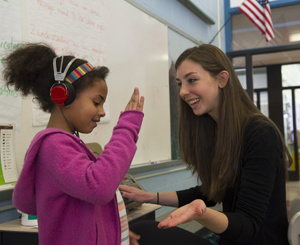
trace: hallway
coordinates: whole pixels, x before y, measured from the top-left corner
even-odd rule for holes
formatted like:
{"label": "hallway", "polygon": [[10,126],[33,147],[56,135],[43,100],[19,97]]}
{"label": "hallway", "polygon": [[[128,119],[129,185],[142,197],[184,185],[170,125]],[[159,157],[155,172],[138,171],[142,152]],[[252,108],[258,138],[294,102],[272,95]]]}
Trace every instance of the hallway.
{"label": "hallway", "polygon": [[286,186],[286,198],[287,204],[288,216],[289,218],[289,213],[290,203],[294,198],[299,197],[300,197],[300,181],[287,181]]}

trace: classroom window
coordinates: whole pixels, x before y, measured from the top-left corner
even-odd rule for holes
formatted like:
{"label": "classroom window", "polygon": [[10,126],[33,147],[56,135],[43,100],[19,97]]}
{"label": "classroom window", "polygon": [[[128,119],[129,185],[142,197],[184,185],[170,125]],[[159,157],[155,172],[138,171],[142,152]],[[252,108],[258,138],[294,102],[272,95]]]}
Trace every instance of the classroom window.
{"label": "classroom window", "polygon": [[[256,89],[260,89],[267,88],[267,80],[266,67],[260,67],[256,68],[253,68],[253,88]],[[245,90],[247,89],[246,76],[246,69],[244,68],[237,68],[239,69],[235,69],[235,70],[240,81],[242,85]]]}
{"label": "classroom window", "polygon": [[269,107],[268,92],[266,91],[261,91],[260,93],[259,91],[260,99],[260,110],[265,116],[269,117]]}
{"label": "classroom window", "polygon": [[290,64],[288,65],[282,65],[281,69],[282,77],[282,87],[289,87],[296,86],[300,86],[300,64]]}

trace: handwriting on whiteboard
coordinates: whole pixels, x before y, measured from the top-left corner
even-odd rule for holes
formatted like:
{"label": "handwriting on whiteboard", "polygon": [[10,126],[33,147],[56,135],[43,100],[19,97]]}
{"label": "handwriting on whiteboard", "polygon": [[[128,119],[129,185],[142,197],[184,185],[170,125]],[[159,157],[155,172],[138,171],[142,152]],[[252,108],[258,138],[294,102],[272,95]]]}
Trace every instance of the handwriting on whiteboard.
{"label": "handwriting on whiteboard", "polygon": [[102,1],[84,0],[28,0],[29,36],[30,41],[45,42],[51,45],[58,54],[68,54],[85,59],[86,59],[94,65],[102,65],[105,61],[105,29],[104,6]]}

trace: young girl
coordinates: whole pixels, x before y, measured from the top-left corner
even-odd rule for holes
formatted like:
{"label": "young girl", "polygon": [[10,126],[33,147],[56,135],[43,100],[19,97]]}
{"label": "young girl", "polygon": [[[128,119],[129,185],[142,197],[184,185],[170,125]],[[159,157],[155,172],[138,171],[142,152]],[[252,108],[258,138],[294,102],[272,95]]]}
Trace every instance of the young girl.
{"label": "young girl", "polygon": [[[195,220],[216,234],[208,237],[211,244],[249,244],[254,245],[271,244],[288,244],[287,233],[288,224],[286,202],[285,184],[288,163],[287,158],[291,164],[291,158],[284,141],[279,130],[272,121],[261,113],[249,98],[247,94],[241,85],[230,61],[220,49],[212,45],[204,44],[198,47],[191,48],[183,52],[178,59],[175,66],[177,73],[176,80],[179,87],[180,105],[179,126],[179,139],[182,158],[199,178],[201,185],[187,190],[167,193],[149,193],[140,191],[131,187],[119,186],[124,196],[139,202],[157,203],[177,207],[182,207],[175,211],[165,220],[159,224],[150,222],[139,223],[136,227],[131,227],[131,230],[141,235],[140,244],[173,244],[209,244],[208,240],[173,226]],[[223,212],[219,212],[210,208],[221,201],[223,205]],[[157,229],[157,224],[160,228],[175,227],[167,229]]]}
{"label": "young girl", "polygon": [[[43,44],[25,44],[7,56],[4,63],[4,75],[7,85],[12,85],[24,95],[32,94],[39,103],[42,110],[51,114],[47,127],[35,136],[25,156],[23,168],[14,190],[13,197],[13,202],[16,208],[27,214],[38,216],[39,241],[41,245],[93,244],[121,245],[124,240],[128,245],[128,228],[126,216],[120,217],[117,204],[121,204],[122,199],[117,190],[119,184],[127,172],[136,151],[136,144],[143,117],[143,112],[144,97],[139,98],[139,91],[136,87],[132,96],[113,131],[111,139],[104,149],[103,153],[96,158],[91,151],[79,137],[78,133],[90,133],[105,114],[103,107],[107,94],[107,87],[105,79],[109,71],[106,67],[94,67],[86,61],[69,56],[57,57],[54,51],[49,47]],[[121,233],[120,221],[124,225]]]}

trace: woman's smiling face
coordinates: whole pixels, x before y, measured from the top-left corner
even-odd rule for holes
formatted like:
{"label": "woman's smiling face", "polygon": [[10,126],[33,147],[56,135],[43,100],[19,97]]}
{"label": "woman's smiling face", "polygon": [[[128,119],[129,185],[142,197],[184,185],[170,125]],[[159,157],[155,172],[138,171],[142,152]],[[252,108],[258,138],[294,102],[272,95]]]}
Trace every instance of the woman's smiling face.
{"label": "woman's smiling face", "polygon": [[183,61],[180,65],[177,70],[177,75],[176,79],[180,90],[180,97],[192,108],[195,115],[202,115],[207,113],[217,122],[218,117],[219,97],[219,84],[218,79],[211,76],[210,73],[203,69],[201,65],[188,59]]}

